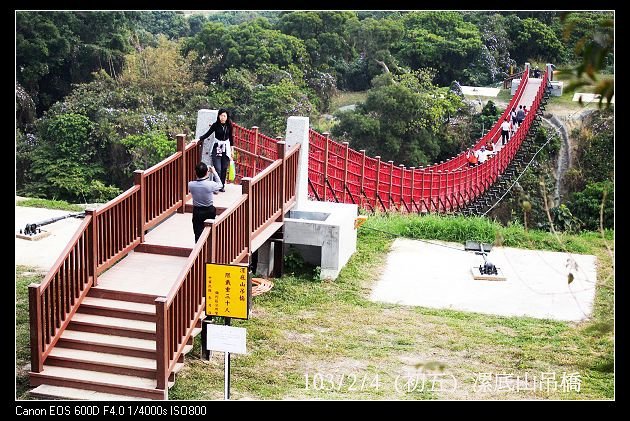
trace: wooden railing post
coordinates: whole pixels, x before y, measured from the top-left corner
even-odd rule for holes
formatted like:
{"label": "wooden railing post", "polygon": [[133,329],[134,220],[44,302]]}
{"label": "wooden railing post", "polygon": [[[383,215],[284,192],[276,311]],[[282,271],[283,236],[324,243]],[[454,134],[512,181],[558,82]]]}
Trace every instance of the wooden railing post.
{"label": "wooden railing post", "polygon": [[145,242],[145,225],[146,219],[145,212],[146,214],[145,191],[146,188],[145,183],[145,177],[143,177],[144,170],[134,170],[134,184],[140,186],[139,195],[140,199],[138,205],[139,206],[138,213],[139,217],[138,224],[140,232],[139,235],[141,244]]}
{"label": "wooden railing post", "polygon": [[327,193],[327,188],[328,168],[328,164],[329,142],[329,132],[324,132],[323,134],[325,137],[324,153],[324,157],[323,162],[324,160],[323,179],[323,185],[324,189],[323,194],[323,201],[326,201]]}
{"label": "wooden railing post", "polygon": [[246,219],[246,227],[245,227],[247,234],[247,243],[248,253],[252,253],[251,245],[252,239],[252,202],[253,204],[252,189],[251,178],[247,177],[241,179],[242,193],[247,195],[246,212],[245,221]]}
{"label": "wooden railing post", "polygon": [[253,161],[253,172],[250,177],[254,177],[257,173],[257,164],[258,148],[259,132],[259,128],[258,126],[254,126],[253,125],[252,130],[254,130],[254,145],[253,152],[254,156]]}
{"label": "wooden railing post", "polygon": [[214,219],[204,223],[204,226],[210,226],[210,233],[207,242],[210,246],[210,252],[208,256],[209,261],[208,263],[217,263],[217,242],[216,227]]}
{"label": "wooden railing post", "polygon": [[97,277],[98,255],[99,251],[98,244],[98,219],[97,214],[95,209],[86,209],[85,211],[86,215],[91,215],[92,217],[90,225],[88,229],[89,232],[88,247],[87,253],[89,258],[88,269],[88,278],[90,275],[93,279],[92,286],[97,286]]}
{"label": "wooden railing post", "polygon": [[166,297],[158,297],[155,299],[156,311],[156,371],[157,389],[167,390],[168,386],[167,382],[170,374],[168,371],[170,362],[169,347],[169,341],[168,322],[166,304]]}
{"label": "wooden railing post", "polygon": [[177,213],[185,213],[185,208],[187,192],[186,156],[185,151],[185,146],[186,134],[179,134],[176,136],[177,148],[177,152],[181,151],[182,155],[180,167],[181,172],[179,193],[181,196],[181,205],[177,208]]}
{"label": "wooden railing post", "polygon": [[377,155],[375,158],[377,160],[376,167],[375,191],[374,196],[374,204],[375,210],[379,202],[379,189],[380,175],[380,171],[381,157]]}
{"label": "wooden railing post", "polygon": [[360,151],[362,155],[361,162],[360,184],[359,197],[359,207],[363,207],[364,191],[364,187],[365,167],[366,155],[366,151],[365,149],[361,149]]}
{"label": "wooden railing post", "polygon": [[43,362],[41,358],[43,352],[42,347],[43,330],[42,321],[42,311],[39,298],[40,296],[40,284],[32,283],[28,286],[29,296],[30,335],[31,361],[31,371],[38,373],[43,370]]}
{"label": "wooden railing post", "polygon": [[285,183],[286,171],[286,160],[285,156],[286,152],[285,147],[285,141],[278,141],[277,146],[278,159],[281,159],[282,161],[280,168],[280,184],[278,187],[278,192],[280,199],[280,207],[281,213],[279,217],[276,221],[279,222],[283,222],[284,218]]}
{"label": "wooden railing post", "polygon": [[348,161],[349,157],[349,142],[343,142],[344,148],[344,173],[343,177],[342,198],[342,202],[346,204],[346,190],[350,190],[347,186]]}

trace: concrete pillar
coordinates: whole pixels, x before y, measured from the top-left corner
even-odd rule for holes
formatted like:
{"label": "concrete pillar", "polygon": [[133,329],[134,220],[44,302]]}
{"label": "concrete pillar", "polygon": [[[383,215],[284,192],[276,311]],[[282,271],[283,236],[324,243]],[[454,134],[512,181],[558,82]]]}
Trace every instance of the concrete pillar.
{"label": "concrete pillar", "polygon": [[268,277],[271,273],[274,266],[274,254],[273,245],[272,241],[268,240],[258,249],[258,259],[256,269],[256,273],[264,277]]}
{"label": "concrete pillar", "polygon": [[298,176],[296,196],[296,204],[295,209],[300,209],[308,199],[308,165],[309,143],[309,117],[290,116],[287,121],[287,126],[285,142],[289,153],[292,146],[296,144],[300,143],[301,147],[298,168]]}
{"label": "concrete pillar", "polygon": [[[200,109],[198,112],[195,135],[195,139],[197,139],[208,131],[209,127],[217,120],[218,110]],[[201,159],[205,163],[209,166],[212,166],[211,157],[211,152],[210,148],[215,138],[213,132],[204,142]]]}
{"label": "concrete pillar", "polygon": [[553,81],[553,72],[555,67],[553,64],[549,63],[546,64],[546,69],[548,77],[548,81]]}

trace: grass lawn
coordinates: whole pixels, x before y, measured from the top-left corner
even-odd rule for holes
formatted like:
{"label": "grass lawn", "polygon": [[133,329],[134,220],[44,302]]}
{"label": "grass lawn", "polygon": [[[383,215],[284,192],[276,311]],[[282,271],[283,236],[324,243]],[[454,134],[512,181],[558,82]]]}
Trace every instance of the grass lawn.
{"label": "grass lawn", "polygon": [[[614,233],[607,231],[605,240],[597,233],[560,237],[560,243],[551,234],[524,230],[518,226],[505,228],[482,218],[405,217],[384,215],[371,217],[359,230],[358,249],[335,282],[313,280],[312,271],[305,267],[274,281],[274,289],[253,299],[253,318],[247,321],[235,320],[231,325],[247,328],[247,354],[232,356],[232,399],[375,399],[379,400],[456,399],[614,399],[614,340],[613,323],[614,283],[611,252]],[[465,237],[507,246],[591,253],[598,257],[598,284],[593,318],[579,323],[516,317],[503,317],[458,311],[375,303],[366,299],[383,268],[392,238],[374,229],[409,237],[458,241]],[[198,360],[200,339],[198,335],[194,347],[169,394],[169,399],[223,399],[223,353],[217,353],[208,361]],[[35,280],[27,267],[17,269],[17,369],[28,360],[27,284]],[[580,391],[563,391],[562,374],[579,373]],[[532,386],[532,378],[556,376],[541,390],[515,390],[518,376],[520,389]],[[26,389],[26,376],[17,370],[18,398]]]}
{"label": "grass lawn", "polygon": [[[329,113],[332,114],[338,110],[341,107],[348,105],[357,104],[365,101],[367,97],[367,91],[339,91],[332,99]],[[336,120],[330,119],[326,119],[323,115],[319,115],[312,119],[312,128],[321,132],[330,132],[333,126],[337,123]]]}
{"label": "grass lawn", "polygon": [[360,103],[365,101],[367,97],[367,91],[339,91],[339,93],[332,98],[330,108],[332,112],[336,111],[339,108],[347,105],[356,104]]}
{"label": "grass lawn", "polygon": [[65,201],[59,200],[53,200],[43,199],[31,198],[18,201],[16,204],[23,207],[31,207],[64,210],[76,212],[80,212],[84,210],[84,207],[79,205],[69,203]]}
{"label": "grass lawn", "polygon": [[30,389],[29,385],[28,372],[30,368],[29,323],[28,308],[28,285],[32,283],[37,283],[42,281],[45,274],[37,269],[24,266],[16,266],[16,297],[15,301],[16,321],[15,327],[16,357],[16,399],[28,399],[28,395],[26,392]]}

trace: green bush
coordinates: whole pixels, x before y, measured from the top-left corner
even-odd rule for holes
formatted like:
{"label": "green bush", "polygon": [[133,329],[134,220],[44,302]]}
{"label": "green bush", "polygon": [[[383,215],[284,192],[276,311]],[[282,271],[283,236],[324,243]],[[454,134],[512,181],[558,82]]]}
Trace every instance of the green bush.
{"label": "green bush", "polygon": [[603,225],[604,229],[610,229],[614,228],[614,184],[610,181],[602,181],[604,182],[589,183],[583,191],[575,193],[570,201],[569,206],[573,211],[574,215],[584,222],[585,228],[589,230],[600,230],[600,209],[605,195],[603,218]]}

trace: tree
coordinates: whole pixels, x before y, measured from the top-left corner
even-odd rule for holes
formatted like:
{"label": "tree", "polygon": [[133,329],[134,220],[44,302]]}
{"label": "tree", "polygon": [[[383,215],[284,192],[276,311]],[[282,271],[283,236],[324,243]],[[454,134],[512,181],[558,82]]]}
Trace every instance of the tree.
{"label": "tree", "polygon": [[16,72],[18,81],[36,103],[38,117],[55,102],[69,93],[72,85],[90,80],[92,72],[102,68],[111,75],[116,75],[121,69],[125,52],[129,51],[129,21],[125,12],[90,12],[86,11],[68,12],[43,12],[21,11],[16,13]]}
{"label": "tree", "polygon": [[190,35],[191,29],[190,20],[185,17],[182,11],[141,11],[137,12],[130,12],[136,22],[136,28],[145,30],[154,35],[164,35],[170,39],[174,39]]}
{"label": "tree", "polygon": [[600,212],[602,204],[603,206],[603,229],[614,229],[614,184],[610,181],[602,181],[604,182],[589,183],[583,191],[575,193],[569,203],[569,207],[572,211],[573,215],[583,221],[585,228],[589,230],[596,231],[600,229]]}
{"label": "tree", "polygon": [[176,145],[174,140],[169,140],[163,132],[152,131],[148,133],[128,136],[121,140],[121,144],[127,148],[133,159],[132,163],[131,172],[137,169],[144,170],[158,163],[162,160],[175,153],[176,149]]}
{"label": "tree", "polygon": [[377,20],[373,18],[368,18],[353,26],[352,32],[359,56],[349,67],[343,76],[346,84],[354,90],[363,90],[369,88],[370,81],[376,76],[386,71],[383,66],[397,68],[398,62],[392,55],[390,49],[402,39],[404,28],[401,20],[393,18]]}
{"label": "tree", "polygon": [[318,67],[323,64],[332,64],[337,60],[346,60],[355,56],[355,52],[351,43],[349,28],[357,24],[358,20],[355,13],[350,11],[298,11],[282,14],[277,26],[283,33],[302,39],[307,47],[313,66]]}
{"label": "tree", "polygon": [[198,54],[199,60],[214,60],[212,67],[208,68],[207,83],[216,82],[225,71],[231,67],[253,70],[266,63],[275,65],[286,70],[291,65],[296,65],[304,71],[310,69],[310,60],[303,41],[293,36],[286,35],[279,31],[272,29],[270,24],[265,18],[258,18],[235,26],[226,26],[216,23],[207,23],[199,34],[186,42],[184,46],[184,54],[194,49]]}
{"label": "tree", "polygon": [[96,178],[104,172],[104,167],[90,163],[98,151],[97,145],[87,141],[94,127],[88,118],[80,114],[67,113],[55,117],[49,120],[41,122],[42,139],[34,151],[31,172],[33,179],[25,188],[28,193],[37,197],[42,197],[72,201],[103,200],[108,200],[119,194],[120,190],[112,186],[106,186]]}
{"label": "tree", "polygon": [[190,31],[189,36],[194,36],[200,32],[205,24],[208,21],[204,15],[200,14],[194,14],[188,17],[188,23],[190,27]]}
{"label": "tree", "polygon": [[308,97],[291,81],[284,79],[276,84],[272,84],[264,86],[259,86],[254,90],[251,106],[251,112],[254,124],[260,127],[261,131],[273,136],[285,134],[286,125],[286,121],[289,116],[308,116],[313,112],[313,107]]}
{"label": "tree", "polygon": [[[566,87],[567,91],[572,91],[582,86],[594,86],[594,92],[600,95],[599,104],[601,108],[603,98],[607,99],[606,106],[610,107],[611,101],[614,94],[614,78],[599,79],[598,73],[614,63],[614,20],[612,15],[604,14],[599,20],[596,29],[592,32],[585,33],[575,44],[575,54],[582,59],[575,68],[565,69],[561,72],[571,75],[573,79]],[[566,23],[564,35],[565,40],[569,39],[576,26],[576,20],[572,14],[566,13],[561,17]]]}
{"label": "tree", "polygon": [[565,49],[557,35],[549,26],[534,18],[528,18],[521,21],[519,25],[515,26],[511,34],[513,41],[513,47],[510,52],[517,62],[523,63],[531,59],[543,62],[557,62],[565,56]]}
{"label": "tree", "polygon": [[410,166],[420,166],[434,161],[447,146],[445,142],[445,128],[450,116],[454,114],[462,104],[459,97],[446,89],[435,87],[431,82],[434,73],[424,70],[396,76],[389,73],[378,76],[372,82],[374,87],[369,91],[365,104],[360,104],[354,112],[337,113],[340,123],[332,128],[332,134],[338,138],[349,140],[354,149],[365,149],[370,156],[380,155],[383,160],[390,160]]}
{"label": "tree", "polygon": [[406,30],[397,53],[393,53],[413,69],[428,67],[439,69],[436,80],[439,84],[447,85],[454,80],[462,80],[462,72],[466,69],[472,58],[483,45],[478,28],[472,23],[464,21],[461,13],[455,12],[433,11],[435,12],[412,12],[403,16],[402,21]]}

